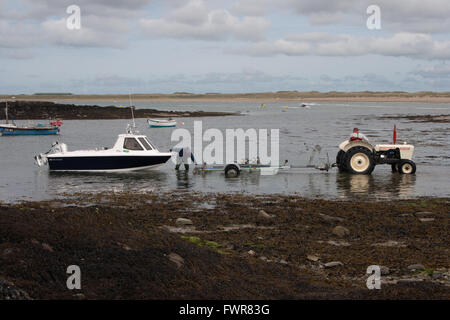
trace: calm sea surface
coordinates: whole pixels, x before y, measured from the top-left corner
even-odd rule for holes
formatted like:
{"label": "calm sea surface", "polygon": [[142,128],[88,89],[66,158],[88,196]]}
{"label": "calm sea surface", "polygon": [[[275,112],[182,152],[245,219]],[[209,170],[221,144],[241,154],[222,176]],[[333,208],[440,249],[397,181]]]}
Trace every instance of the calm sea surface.
{"label": "calm sea surface", "polygon": [[[163,110],[180,110],[226,111],[241,112],[243,116],[195,118],[180,118],[183,127],[193,132],[194,121],[202,121],[203,131],[213,127],[221,130],[238,128],[280,129],[280,162],[287,158],[292,165],[307,165],[310,161],[313,148],[318,145],[322,151],[315,153],[314,164],[326,163],[328,157],[334,162],[338,144],[349,137],[353,127],[357,126],[374,143],[386,143],[391,141],[393,124],[397,124],[399,141],[406,141],[416,146],[414,159],[417,164],[417,175],[406,175],[392,174],[389,166],[377,166],[372,176],[341,175],[334,169],[328,172],[311,169],[294,169],[271,176],[264,176],[254,173],[243,173],[239,178],[227,179],[219,172],[202,175],[175,173],[172,161],[155,171],[107,174],[87,174],[51,173],[45,168],[39,168],[34,164],[33,155],[48,151],[52,142],[58,140],[67,144],[70,150],[113,146],[118,134],[123,133],[129,120],[82,120],[64,121],[60,136],[0,137],[0,201],[38,200],[55,198],[65,193],[108,191],[124,191],[155,192],[176,190],[208,192],[286,193],[331,199],[401,199],[425,196],[450,197],[450,144],[449,135],[450,127],[448,123],[422,123],[405,120],[381,120],[381,115],[450,114],[450,104],[392,103],[355,103],[329,102],[311,103],[311,109],[300,108],[298,102],[281,102],[267,103],[265,109],[259,108],[259,102],[136,102],[137,108],[151,108]],[[146,134],[161,151],[165,151],[176,143],[170,140],[173,128],[149,129],[145,119],[136,119],[140,133]],[[127,105],[127,101],[105,102],[79,102],[78,104],[117,105],[122,104]]]}

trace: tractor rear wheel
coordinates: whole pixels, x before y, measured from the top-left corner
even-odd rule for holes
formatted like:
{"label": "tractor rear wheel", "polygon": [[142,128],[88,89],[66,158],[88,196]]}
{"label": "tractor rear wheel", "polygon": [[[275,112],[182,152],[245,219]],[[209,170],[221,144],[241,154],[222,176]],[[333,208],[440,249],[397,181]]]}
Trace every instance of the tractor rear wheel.
{"label": "tractor rear wheel", "polygon": [[416,171],[416,166],[414,162],[409,160],[402,160],[398,165],[398,171],[403,174],[414,174]]}
{"label": "tractor rear wheel", "polygon": [[375,161],[374,161],[372,152],[367,148],[359,146],[349,149],[346,153],[344,159],[344,163],[346,168],[350,173],[357,174],[371,174],[374,169],[375,165]]}
{"label": "tractor rear wheel", "polygon": [[336,158],[336,164],[340,173],[345,172],[347,171],[345,165],[344,160],[345,152],[342,150],[340,150],[337,155]]}

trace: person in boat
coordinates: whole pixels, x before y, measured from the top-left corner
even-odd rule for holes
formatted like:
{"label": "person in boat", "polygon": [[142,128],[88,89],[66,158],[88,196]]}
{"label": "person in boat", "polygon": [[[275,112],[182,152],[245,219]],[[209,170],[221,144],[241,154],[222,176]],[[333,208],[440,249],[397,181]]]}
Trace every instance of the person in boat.
{"label": "person in boat", "polygon": [[185,170],[188,171],[189,169],[189,162],[188,164],[189,158],[195,165],[196,163],[194,156],[189,147],[175,147],[170,149],[170,152],[176,152],[177,156],[175,170],[179,170],[180,165],[184,163]]}
{"label": "person in boat", "polygon": [[369,139],[362,133],[360,133],[358,128],[354,128],[353,131],[353,132],[350,137],[349,141],[369,141]]}

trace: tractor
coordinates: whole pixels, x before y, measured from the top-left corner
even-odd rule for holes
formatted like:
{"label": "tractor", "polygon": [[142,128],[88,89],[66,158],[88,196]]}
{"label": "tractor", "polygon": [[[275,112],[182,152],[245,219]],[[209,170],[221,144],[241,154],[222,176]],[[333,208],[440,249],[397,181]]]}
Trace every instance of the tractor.
{"label": "tractor", "polygon": [[402,174],[414,174],[416,171],[416,166],[412,159],[414,151],[414,146],[406,143],[400,144],[396,144],[396,129],[394,126],[394,140],[393,144],[381,144],[373,146],[368,140],[343,141],[339,146],[339,151],[336,158],[336,162],[339,172],[346,172],[354,174],[363,174],[370,175],[373,171],[376,165],[381,164],[386,164],[391,165],[392,172],[398,172]]}

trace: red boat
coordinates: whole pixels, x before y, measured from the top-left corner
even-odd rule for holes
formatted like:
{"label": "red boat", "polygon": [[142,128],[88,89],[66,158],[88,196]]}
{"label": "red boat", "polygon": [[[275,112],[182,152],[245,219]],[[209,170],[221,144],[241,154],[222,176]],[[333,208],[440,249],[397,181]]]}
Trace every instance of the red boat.
{"label": "red boat", "polygon": [[55,119],[57,120],[50,121],[50,125],[54,126],[58,126],[58,127],[62,126],[63,123],[61,119]]}

